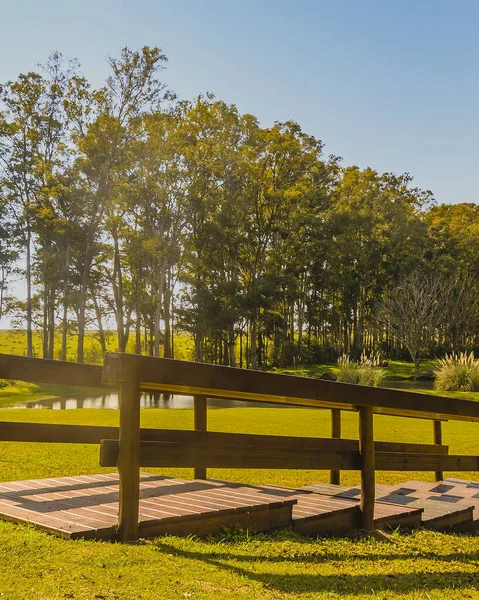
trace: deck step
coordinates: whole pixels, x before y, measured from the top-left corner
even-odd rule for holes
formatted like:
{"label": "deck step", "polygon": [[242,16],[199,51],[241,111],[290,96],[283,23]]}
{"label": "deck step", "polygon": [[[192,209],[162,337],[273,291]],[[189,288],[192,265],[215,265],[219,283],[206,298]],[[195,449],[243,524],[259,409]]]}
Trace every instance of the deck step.
{"label": "deck step", "polygon": [[292,525],[295,531],[300,534],[314,537],[323,535],[342,534],[358,526],[360,514],[357,502],[342,498],[337,499],[329,496],[322,496],[291,488],[269,485],[254,487],[258,492],[264,493],[268,490],[281,497],[296,500],[292,512]]}
{"label": "deck step", "polygon": [[[476,528],[474,506],[475,502],[468,498],[455,498],[429,492],[425,489],[432,484],[425,482],[408,481],[403,484],[391,486],[380,484],[376,485],[376,506],[385,503],[403,506],[412,510],[417,509],[423,509],[421,517],[421,523],[424,527],[437,530],[446,530],[467,531]],[[330,494],[335,498],[342,498],[359,501],[361,492],[360,487],[345,488],[345,486],[336,486],[329,484],[315,484],[301,489],[320,494]],[[476,510],[479,514],[479,502]],[[416,489],[421,487],[425,490]]]}
{"label": "deck step", "polygon": [[325,535],[342,534],[355,528],[358,526],[360,516],[359,507],[356,503],[346,499],[339,499],[307,493],[296,495],[297,503],[293,508],[292,518],[294,530],[300,534],[314,537]]}
{"label": "deck step", "polygon": [[[398,503],[390,503],[385,501],[375,503],[374,522],[374,527],[382,529],[394,529],[398,527],[417,527],[421,525],[422,507],[398,506]],[[331,484],[324,484],[320,483],[305,487],[300,489],[319,497],[324,496],[336,501],[347,500],[355,504],[357,508],[357,515],[356,528],[360,523],[359,501],[360,488],[352,488]],[[293,519],[294,513],[297,507],[293,508]],[[389,486],[381,486],[385,488]]]}
{"label": "deck step", "polygon": [[404,483],[396,487],[414,488],[419,491],[428,492],[441,495],[445,494],[462,497],[463,498],[475,498],[479,499],[479,483],[471,482],[464,480],[451,480],[447,479],[443,481],[431,482],[421,482],[413,480]]}
{"label": "deck step", "polygon": [[443,481],[446,483],[450,483],[449,482],[468,486],[469,487],[474,487],[479,488],[479,482],[475,481],[461,479],[453,478],[447,478]]}
{"label": "deck step", "polygon": [[[457,506],[473,506],[473,519],[472,530],[479,530],[479,483],[461,480],[446,479],[448,480],[433,482],[422,482],[414,480],[408,481],[398,487],[398,493],[406,493],[415,497],[426,498],[432,500],[451,503]],[[413,492],[408,491],[415,487],[418,488]]]}

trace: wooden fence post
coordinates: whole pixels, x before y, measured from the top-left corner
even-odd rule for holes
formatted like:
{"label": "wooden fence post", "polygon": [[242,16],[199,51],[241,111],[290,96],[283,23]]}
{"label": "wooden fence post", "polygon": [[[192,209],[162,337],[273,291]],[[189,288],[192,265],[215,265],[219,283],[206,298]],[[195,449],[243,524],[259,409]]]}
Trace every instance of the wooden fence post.
{"label": "wooden fence post", "polygon": [[[434,444],[438,445],[442,445],[442,425],[441,421],[435,420],[434,419],[433,424]],[[435,481],[441,481],[444,479],[444,475],[443,471],[435,471]]]}
{"label": "wooden fence post", "polygon": [[139,503],[140,481],[140,396],[138,383],[122,382],[120,388],[120,414],[118,467],[120,483],[119,490],[119,522],[117,536],[118,540],[124,542],[137,541],[139,534]]}
{"label": "wooden fence post", "polygon": [[[207,431],[207,400],[206,396],[200,395],[194,395],[194,427],[195,431]],[[196,467],[194,470],[194,475],[195,479],[206,479],[207,475],[206,468],[202,467]]]}
{"label": "wooden fence post", "polygon": [[[337,439],[341,437],[341,411],[338,409],[331,409],[331,437]],[[330,484],[340,485],[340,469],[334,469],[330,471]]]}
{"label": "wooden fence post", "polygon": [[369,531],[373,530],[374,526],[375,486],[375,465],[374,442],[373,413],[373,407],[362,406],[359,410],[359,448],[362,462],[361,467],[361,496],[360,500],[361,518],[361,525],[364,530]]}

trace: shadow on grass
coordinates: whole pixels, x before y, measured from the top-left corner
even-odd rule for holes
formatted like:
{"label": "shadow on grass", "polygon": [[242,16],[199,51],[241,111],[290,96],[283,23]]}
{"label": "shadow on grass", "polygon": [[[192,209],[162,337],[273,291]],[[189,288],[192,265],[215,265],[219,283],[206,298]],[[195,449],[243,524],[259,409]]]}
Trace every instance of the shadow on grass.
{"label": "shadow on grass", "polygon": [[[386,592],[409,593],[415,591],[429,591],[453,589],[457,590],[471,588],[475,590],[479,587],[479,553],[454,553],[442,555],[432,553],[410,554],[390,552],[371,555],[359,555],[351,553],[328,553],[324,556],[277,556],[230,554],[226,545],[223,552],[206,552],[180,549],[163,541],[156,541],[155,545],[159,551],[191,560],[202,562],[261,584],[266,587],[283,593],[320,592],[335,592],[343,594],[373,594],[377,592]],[[413,560],[410,572],[405,573],[361,574],[359,564],[386,561],[400,560],[404,561]],[[417,560],[435,560],[439,562],[461,562],[461,570],[440,570],[432,572],[429,567],[422,568],[415,565]],[[255,570],[254,563],[260,565],[264,563],[283,565],[282,572],[259,572]],[[335,564],[338,573],[325,575],[320,572],[321,566],[330,562]],[[304,574],[295,572],[299,564],[307,564],[309,572]],[[377,569],[388,571],[382,566]],[[356,571],[353,575],[348,571]]]}

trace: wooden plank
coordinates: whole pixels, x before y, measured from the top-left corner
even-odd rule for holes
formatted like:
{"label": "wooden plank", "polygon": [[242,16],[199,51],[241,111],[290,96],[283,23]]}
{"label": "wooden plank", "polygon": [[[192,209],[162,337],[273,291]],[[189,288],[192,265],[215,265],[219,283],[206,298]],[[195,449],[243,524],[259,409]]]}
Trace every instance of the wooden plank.
{"label": "wooden plank", "polygon": [[473,487],[475,487],[479,488],[479,481],[468,480],[456,478],[445,478],[444,481],[447,482],[451,482],[457,484]]}
{"label": "wooden plank", "polygon": [[[315,511],[304,518],[301,514],[301,503],[305,501],[298,498],[298,503],[293,509],[293,529],[301,535],[314,537],[328,535],[336,535],[345,533],[357,527],[360,517],[359,507],[357,503],[340,500],[333,501],[328,503],[316,496],[318,500],[315,506]],[[314,494],[306,494],[306,496],[315,496]]]}
{"label": "wooden plank", "polygon": [[382,529],[394,529],[398,527],[420,527],[422,516],[424,508],[418,507],[401,506],[385,502],[375,501],[374,522],[374,527]]}
{"label": "wooden plank", "polygon": [[102,439],[114,437],[118,439],[119,433],[119,427],[113,427],[72,425],[61,424],[39,423],[13,422],[0,422],[0,441],[34,442],[65,443],[95,444],[99,444]]}
{"label": "wooden plank", "polygon": [[390,453],[376,452],[376,470],[399,471],[479,471],[479,456],[450,455],[436,455],[407,453],[403,454],[397,453]]}
{"label": "wooden plank", "polygon": [[[202,395],[195,395],[194,398],[194,427],[195,431],[206,432],[207,430],[207,400],[206,396]],[[194,475],[195,479],[206,479],[207,475],[206,468],[202,467],[196,467],[194,470]]]}
{"label": "wooden plank", "polygon": [[189,518],[177,519],[167,523],[162,520],[140,523],[140,532],[142,537],[153,537],[161,535],[187,536],[192,534],[201,537],[217,534],[226,527],[239,527],[252,532],[268,531],[275,528],[289,526],[291,522],[292,503],[285,503],[284,506],[273,508],[266,506],[258,510],[251,511],[248,506],[234,513],[225,514],[219,513],[208,513],[199,518]]}
{"label": "wooden plank", "polygon": [[[360,452],[344,450],[335,451],[312,448],[276,447],[272,446],[261,447],[197,442],[142,442],[140,446],[140,465],[146,467],[258,468],[297,469],[324,469],[361,470]],[[398,471],[434,471],[438,469],[445,469],[453,471],[468,471],[479,470],[479,457],[447,455],[436,455],[413,453],[375,452],[375,470]],[[118,440],[103,440],[101,444],[100,461],[101,466],[116,466],[118,454]]]}
{"label": "wooden plank", "polygon": [[[337,439],[341,438],[341,411],[338,409],[331,409],[331,437]],[[340,485],[340,470],[330,470],[330,484]]]}
{"label": "wooden plank", "polygon": [[[434,419],[433,424],[434,444],[438,445],[442,445],[442,425],[441,421],[435,420]],[[441,481],[444,479],[444,475],[443,471],[435,471],[435,477],[436,481]]]}
{"label": "wooden plank", "polygon": [[374,440],[373,411],[370,407],[361,406],[359,413],[359,450],[361,458],[361,496],[360,503],[362,528],[370,532],[374,526],[375,485],[375,463]]}
{"label": "wooden plank", "polygon": [[442,446],[437,446],[429,444],[400,443],[394,442],[386,442],[374,441],[374,447],[376,452],[387,452],[433,454],[447,455],[449,451],[449,447],[444,445]]}
{"label": "wooden plank", "polygon": [[305,491],[328,496],[334,497],[340,495],[341,493],[348,492],[351,488],[347,486],[341,485],[336,485],[324,483],[318,483],[299,488],[300,491]]}
{"label": "wooden plank", "polygon": [[111,386],[106,386],[102,379],[102,366],[83,364],[46,359],[26,357],[14,355],[0,354],[0,378],[41,383],[48,383],[71,386],[80,386],[97,387],[102,388]]}
{"label": "wooden plank", "polygon": [[[342,439],[295,437],[289,436],[211,432],[184,430],[153,429],[141,428],[140,433],[141,441],[184,442],[210,442],[215,444],[261,446],[320,449],[332,451],[359,451],[359,444],[357,440]],[[100,444],[102,439],[118,439],[119,433],[119,427],[70,425],[58,424],[12,422],[0,422],[0,441],[18,441],[62,443]],[[448,454],[448,446],[436,446],[432,444],[422,444],[387,442],[375,441],[375,451],[441,454]]]}
{"label": "wooden plank", "polygon": [[142,389],[157,390],[205,395],[209,397],[228,398],[320,407],[353,409],[362,406],[393,410],[400,414],[418,416],[430,414],[438,418],[479,421],[479,403],[471,401],[382,388],[375,388],[308,378],[175,360],[127,354],[111,353],[105,355],[104,382],[117,384],[122,381],[137,381]]}
{"label": "wooden plank", "polygon": [[138,523],[140,480],[139,470],[140,462],[139,458],[140,450],[140,408],[139,387],[137,383],[127,382],[121,384],[120,395],[120,427],[118,449],[118,467],[120,483],[119,494],[119,509],[118,540],[123,541],[136,541],[138,537]]}
{"label": "wooden plank", "polygon": [[[277,448],[271,447],[262,448],[249,446],[232,446],[215,444],[195,443],[141,442],[140,447],[140,466],[147,467],[182,467],[274,469],[329,469],[333,468],[348,469],[360,469],[360,457],[358,452],[331,452],[314,449]],[[101,466],[114,466],[118,453],[118,442],[114,440],[103,440],[101,445],[100,460]]]}

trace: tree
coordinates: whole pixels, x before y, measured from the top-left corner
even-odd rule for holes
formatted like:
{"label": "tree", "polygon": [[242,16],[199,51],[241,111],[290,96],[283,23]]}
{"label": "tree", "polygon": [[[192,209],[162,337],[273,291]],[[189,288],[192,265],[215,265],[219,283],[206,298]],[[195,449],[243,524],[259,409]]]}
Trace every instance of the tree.
{"label": "tree", "polygon": [[0,196],[0,323],[4,313],[5,307],[5,303],[8,297],[8,293],[9,285],[13,276],[17,274],[19,270],[16,264],[19,254],[16,244],[18,237],[15,233],[14,224],[9,220],[6,208]]}
{"label": "tree", "polygon": [[451,288],[447,281],[440,276],[419,271],[415,271],[397,284],[382,301],[379,310],[379,319],[387,325],[398,339],[407,349],[414,363],[416,376],[419,372],[421,351],[425,349],[443,322],[445,317],[451,293]]}
{"label": "tree", "polygon": [[[165,85],[158,78],[158,73],[162,70],[167,59],[158,48],[145,47],[140,51],[134,51],[128,48],[122,50],[120,58],[109,60],[111,71],[105,87],[91,95],[91,103],[98,116],[78,139],[79,154],[77,164],[80,184],[85,191],[86,200],[82,227],[85,239],[84,250],[81,260],[81,274],[78,298],[78,330],[77,361],[83,363],[87,300],[89,294],[94,259],[101,235],[101,229],[108,206],[115,202],[122,172],[124,172],[135,124],[143,113],[158,109],[161,102],[171,95],[165,91]],[[114,272],[116,277],[121,277],[121,273],[118,269]]]}

